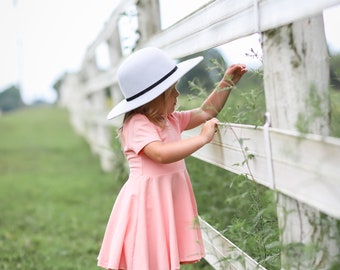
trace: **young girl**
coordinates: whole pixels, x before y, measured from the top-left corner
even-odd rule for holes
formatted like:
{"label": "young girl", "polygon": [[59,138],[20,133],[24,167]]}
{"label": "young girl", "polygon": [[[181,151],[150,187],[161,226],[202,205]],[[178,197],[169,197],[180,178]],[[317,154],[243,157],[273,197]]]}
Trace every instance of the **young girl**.
{"label": "young girl", "polygon": [[[238,64],[230,66],[216,88],[204,102],[200,108],[180,112],[175,110],[179,93],[175,87],[178,79],[200,62],[204,58],[200,57],[187,60],[178,64],[157,48],[144,48],[129,56],[118,69],[118,81],[125,99],[113,108],[107,118],[111,119],[125,113],[121,134],[121,141],[130,169],[129,178],[118,195],[108,222],[98,259],[98,266],[108,269],[147,270],[173,270],[180,269],[180,264],[198,262],[204,255],[204,248],[198,220],[198,214],[191,184],[183,159],[211,141],[217,128],[217,119],[214,118],[223,107],[230,93],[232,86],[239,81],[243,74],[247,71],[245,65]],[[204,124],[199,135],[186,139],[181,139],[181,132]]]}

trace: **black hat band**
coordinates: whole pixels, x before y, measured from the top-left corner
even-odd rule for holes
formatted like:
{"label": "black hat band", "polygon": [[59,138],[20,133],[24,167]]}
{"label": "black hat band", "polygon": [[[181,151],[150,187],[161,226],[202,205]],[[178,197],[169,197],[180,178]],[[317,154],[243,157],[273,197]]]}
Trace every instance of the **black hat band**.
{"label": "black hat band", "polygon": [[176,65],[171,71],[159,80],[150,86],[136,94],[126,99],[127,102],[131,101],[141,96],[149,91],[164,81],[176,71],[178,67]]}

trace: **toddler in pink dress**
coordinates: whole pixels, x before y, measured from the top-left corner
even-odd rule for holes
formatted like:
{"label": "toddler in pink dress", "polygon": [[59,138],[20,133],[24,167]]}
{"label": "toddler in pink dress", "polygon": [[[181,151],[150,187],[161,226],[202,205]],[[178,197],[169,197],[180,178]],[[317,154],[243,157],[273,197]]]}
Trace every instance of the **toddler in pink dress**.
{"label": "toddler in pink dress", "polygon": [[[108,120],[125,113],[123,125],[120,132],[122,145],[130,169],[129,177],[117,197],[108,222],[98,258],[98,266],[108,269],[147,270],[180,270],[180,264],[198,262],[204,255],[204,248],[198,218],[196,203],[189,176],[184,162],[185,158],[212,140],[217,126],[217,119],[214,118],[224,105],[234,84],[239,80],[246,71],[246,66],[237,64],[230,66],[216,88],[204,102],[200,108],[179,112],[175,110],[178,94],[175,85],[178,79],[200,62],[202,57],[193,58],[177,64],[160,50],[156,48],[145,48],[129,56],[118,69],[118,81],[125,99],[116,105],[109,113]],[[181,132],[205,123],[199,135],[185,140],[181,140]]]}

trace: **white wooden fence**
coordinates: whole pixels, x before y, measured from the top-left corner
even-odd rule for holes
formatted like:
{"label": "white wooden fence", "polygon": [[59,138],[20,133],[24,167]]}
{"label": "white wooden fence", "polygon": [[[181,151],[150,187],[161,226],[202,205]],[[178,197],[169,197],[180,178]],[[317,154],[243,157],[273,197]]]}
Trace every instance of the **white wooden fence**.
{"label": "white wooden fence", "polygon": [[[87,139],[94,153],[99,155],[103,169],[107,171],[112,170],[115,157],[110,145],[114,132],[114,126],[120,125],[120,120],[106,121],[106,115],[112,106],[120,101],[122,97],[118,88],[116,77],[116,69],[124,57],[119,29],[119,20],[134,6],[138,12],[138,32],[140,36],[137,47],[154,46],[161,48],[174,58],[179,58],[227,43],[249,35],[279,28],[298,21],[321,14],[324,9],[340,4],[340,0],[254,0],[221,0],[211,1],[196,11],[167,29],[162,30],[159,12],[159,4],[157,0],[124,0],[119,4],[94,42],[89,46],[79,73],[66,75],[60,90],[60,104],[68,108],[74,128]],[[212,142],[196,152],[194,156],[207,162],[221,167],[237,174],[245,174],[252,180],[309,207],[314,211],[324,213],[334,220],[340,219],[340,139],[314,134],[301,134],[291,128],[273,128],[268,121],[263,127],[222,123],[219,126],[219,131]],[[216,269],[265,269],[204,221],[201,221],[207,255],[206,260]],[[325,264],[316,263],[300,268],[293,266],[288,269],[328,269],[335,257],[340,254],[339,247],[334,244],[328,251],[328,257]],[[111,66],[105,70],[100,70],[96,63],[96,50],[104,44],[108,48]],[[184,137],[194,136],[200,129],[195,129],[184,133]],[[248,154],[255,156],[240,166],[234,166],[235,163],[242,163]],[[297,229],[287,225],[284,229],[288,231]],[[265,93],[269,93],[270,89],[265,84]],[[109,92],[112,102],[106,101]],[[243,264],[238,260],[239,256],[243,257]],[[305,69],[314,68],[306,66]],[[283,68],[292,69],[288,66]],[[269,113],[267,119],[271,118]]]}

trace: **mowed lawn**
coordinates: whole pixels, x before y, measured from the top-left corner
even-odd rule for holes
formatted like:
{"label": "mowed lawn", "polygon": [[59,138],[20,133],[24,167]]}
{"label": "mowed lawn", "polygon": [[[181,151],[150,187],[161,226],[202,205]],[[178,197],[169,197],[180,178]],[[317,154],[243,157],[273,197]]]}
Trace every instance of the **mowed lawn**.
{"label": "mowed lawn", "polygon": [[93,156],[85,140],[76,134],[70,126],[67,112],[55,107],[41,107],[32,109],[27,109],[4,115],[0,119],[0,269],[50,270],[55,269],[71,270],[80,269],[99,269],[96,265],[96,259],[108,217],[117,192],[122,182],[118,183],[113,174],[102,172],[97,157]]}

